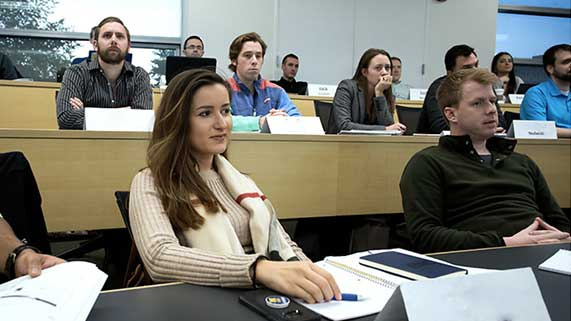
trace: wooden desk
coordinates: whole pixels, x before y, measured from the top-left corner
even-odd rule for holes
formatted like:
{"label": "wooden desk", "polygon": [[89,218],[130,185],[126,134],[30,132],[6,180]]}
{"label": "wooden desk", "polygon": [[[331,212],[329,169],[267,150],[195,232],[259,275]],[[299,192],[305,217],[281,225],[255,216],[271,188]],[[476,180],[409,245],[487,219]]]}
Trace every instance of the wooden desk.
{"label": "wooden desk", "polygon": [[[144,287],[107,291],[100,294],[87,319],[88,321],[129,320],[145,321],[150,320],[180,320],[182,315],[189,315],[189,319],[196,320],[213,320],[261,321],[266,319],[244,305],[240,304],[238,298],[245,290],[201,286],[179,283],[173,283]],[[488,249],[467,252],[451,253],[444,255],[436,255],[436,257],[453,263],[497,269],[505,269],[527,267],[532,267],[552,321],[569,321],[569,304],[571,289],[569,276],[538,270],[537,266],[547,258],[554,254],[558,249],[571,249],[570,244],[555,244],[525,247]],[[373,314],[353,320],[366,321],[372,321],[377,316]],[[478,311],[467,311],[475,313]]]}
{"label": "wooden desk", "polygon": [[[255,134],[234,134],[229,151],[229,158],[238,169],[250,175],[274,204],[280,218],[293,218],[402,212],[401,198],[398,185],[403,168],[412,155],[422,149],[437,143],[437,137],[386,137],[364,136],[310,136]],[[123,226],[113,195],[116,190],[128,190],[133,176],[144,167],[148,134],[144,133],[37,130],[5,130],[0,130],[0,152],[19,150],[29,159],[42,194],[44,214],[49,231],[114,228]],[[520,141],[516,150],[531,156],[539,165],[561,207],[571,207],[571,139],[554,141]]]}
{"label": "wooden desk", "polygon": [[293,94],[288,94],[293,103],[297,108],[303,116],[316,116],[315,111],[314,104],[314,100],[317,100],[332,103],[334,97],[327,97],[309,96]]}
{"label": "wooden desk", "polygon": [[[52,82],[30,82],[20,81],[0,80],[0,95],[1,99],[0,108],[0,128],[52,129],[58,129],[56,117],[56,102],[55,104],[56,93],[60,88],[60,83]],[[333,97],[325,97],[309,96],[290,94],[290,98],[303,116],[315,116],[314,104],[314,100],[319,100],[328,102],[332,102]],[[422,101],[397,100],[397,104],[409,107],[422,108]],[[157,88],[153,88],[153,105],[155,109],[159,105],[163,91]],[[507,112],[507,110],[519,113],[519,105],[504,104],[501,109]]]}
{"label": "wooden desk", "polygon": [[[303,116],[315,116],[314,104],[314,100],[318,100],[332,103],[334,97],[328,97],[306,96],[301,95],[289,94],[291,99],[294,104],[298,109]],[[404,100],[397,99],[395,104],[402,106],[414,108],[422,108],[423,101]],[[514,112],[519,114],[520,105],[512,104],[501,104],[500,106],[503,112],[508,111]],[[394,118],[398,122],[398,117],[395,112]]]}
{"label": "wooden desk", "polygon": [[[60,83],[52,82],[32,82],[20,81],[0,80],[0,128],[52,129],[58,129],[56,107],[56,93],[60,88]],[[163,92],[157,88],[153,88],[153,104],[156,109],[158,105]]]}

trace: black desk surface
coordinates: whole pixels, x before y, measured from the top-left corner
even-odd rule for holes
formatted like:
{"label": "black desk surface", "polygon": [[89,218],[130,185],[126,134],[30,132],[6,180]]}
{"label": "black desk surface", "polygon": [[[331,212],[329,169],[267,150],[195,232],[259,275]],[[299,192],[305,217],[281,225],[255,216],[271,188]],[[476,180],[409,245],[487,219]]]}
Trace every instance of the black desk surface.
{"label": "black desk surface", "polygon": [[552,321],[571,321],[571,276],[541,270],[537,269],[539,265],[551,256],[556,253],[558,249],[571,249],[571,243],[566,244],[544,245],[507,248],[502,248],[436,255],[433,256],[451,263],[473,267],[489,268],[496,269],[510,269],[524,267],[532,267]]}
{"label": "black desk surface", "polygon": [[[101,294],[97,300],[88,318],[89,321],[107,321],[112,320],[139,321],[220,320],[239,320],[250,321],[263,320],[265,319],[237,301],[242,290],[199,286],[177,283],[177,284],[129,289]],[[571,244],[562,244],[481,250],[435,255],[433,256],[452,263],[476,267],[502,269],[525,267],[529,266],[533,269],[551,317],[553,321],[571,321],[571,277],[559,274],[538,270],[537,266],[560,249],[571,249]],[[375,315],[371,315],[357,320],[374,320]]]}

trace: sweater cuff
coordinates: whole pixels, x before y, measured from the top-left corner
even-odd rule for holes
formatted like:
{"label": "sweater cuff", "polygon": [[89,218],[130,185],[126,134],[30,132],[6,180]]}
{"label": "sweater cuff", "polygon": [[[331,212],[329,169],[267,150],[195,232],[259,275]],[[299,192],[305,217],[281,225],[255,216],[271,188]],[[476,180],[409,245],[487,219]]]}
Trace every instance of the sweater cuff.
{"label": "sweater cuff", "polygon": [[264,256],[260,254],[256,254],[252,255],[232,255],[228,256],[220,273],[220,282],[223,287],[252,287],[252,277],[250,274],[250,268],[259,257]]}

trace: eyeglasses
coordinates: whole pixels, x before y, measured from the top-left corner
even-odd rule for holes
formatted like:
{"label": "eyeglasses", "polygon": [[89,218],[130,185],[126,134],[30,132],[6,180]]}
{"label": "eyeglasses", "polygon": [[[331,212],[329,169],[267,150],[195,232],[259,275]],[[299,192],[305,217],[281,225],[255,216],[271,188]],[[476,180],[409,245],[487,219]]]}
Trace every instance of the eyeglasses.
{"label": "eyeglasses", "polygon": [[203,50],[203,47],[199,45],[200,46],[190,45],[186,47],[185,48],[185,49],[196,50],[194,49],[199,50]]}

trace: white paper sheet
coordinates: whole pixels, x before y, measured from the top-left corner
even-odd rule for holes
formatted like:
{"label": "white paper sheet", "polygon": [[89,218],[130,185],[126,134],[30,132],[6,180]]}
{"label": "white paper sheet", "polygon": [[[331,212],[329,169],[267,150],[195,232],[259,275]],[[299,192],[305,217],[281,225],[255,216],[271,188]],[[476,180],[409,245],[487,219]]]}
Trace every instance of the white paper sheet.
{"label": "white paper sheet", "polygon": [[[389,250],[372,250],[339,257],[327,257],[325,260],[315,263],[332,274],[343,293],[353,293],[366,296],[368,299],[360,301],[332,301],[324,303],[312,304],[308,304],[300,300],[296,299],[297,302],[322,315],[332,320],[346,320],[376,313],[378,313],[385,305],[398,285],[408,282],[416,282],[403,278],[372,268],[358,264],[358,261],[361,256],[383,252]],[[447,262],[402,249],[391,249],[391,251],[398,251],[410,255],[421,257],[430,260],[452,265]],[[494,271],[485,269],[457,266],[468,270],[468,275],[487,273]]]}
{"label": "white paper sheet", "polygon": [[41,276],[34,278],[24,276],[0,285],[0,311],[2,311],[2,320],[37,321],[85,321],[108,275],[99,270],[94,264],[86,262],[76,261],[65,263],[43,270]]}
{"label": "white paper sheet", "polygon": [[548,259],[539,265],[539,269],[559,273],[569,275],[571,275],[571,251],[562,249],[561,249]]}
{"label": "white paper sheet", "polygon": [[141,131],[148,132],[152,131],[154,120],[154,110],[132,109],[130,107],[114,108],[101,108],[87,107],[85,110],[85,129],[95,131]]}

